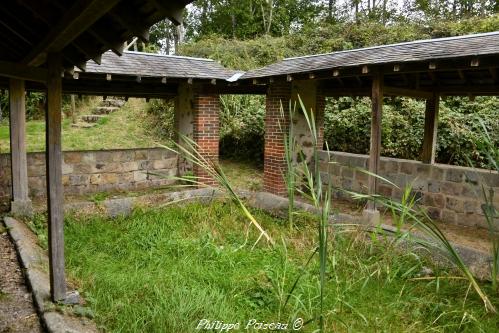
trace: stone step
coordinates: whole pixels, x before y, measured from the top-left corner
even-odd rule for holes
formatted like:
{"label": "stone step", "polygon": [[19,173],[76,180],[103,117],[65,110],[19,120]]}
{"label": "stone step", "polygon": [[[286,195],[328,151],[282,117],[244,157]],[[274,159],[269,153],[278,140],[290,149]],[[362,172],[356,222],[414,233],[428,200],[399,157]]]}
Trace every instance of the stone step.
{"label": "stone step", "polygon": [[77,128],[91,128],[97,126],[97,124],[95,123],[82,122],[79,122],[71,124],[72,127]]}
{"label": "stone step", "polygon": [[125,101],[120,99],[107,99],[100,102],[99,105],[105,107],[122,107],[125,103]]}
{"label": "stone step", "polygon": [[104,115],[112,113],[120,109],[119,107],[107,106],[101,106],[94,108],[94,110],[93,111],[95,115]]}
{"label": "stone step", "polygon": [[80,116],[80,119],[85,122],[90,123],[95,123],[99,121],[101,119],[105,117],[104,115],[98,115],[93,114],[89,115],[84,115]]}

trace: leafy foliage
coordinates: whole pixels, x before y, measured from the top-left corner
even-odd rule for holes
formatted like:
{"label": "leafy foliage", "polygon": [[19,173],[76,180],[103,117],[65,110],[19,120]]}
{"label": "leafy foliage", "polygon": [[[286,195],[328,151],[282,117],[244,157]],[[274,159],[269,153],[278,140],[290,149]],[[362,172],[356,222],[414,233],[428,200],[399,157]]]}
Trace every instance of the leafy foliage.
{"label": "leafy foliage", "polygon": [[264,120],[265,112],[263,96],[249,96],[227,95],[221,97],[221,117],[220,140],[220,148],[222,156],[229,157],[245,158],[254,161],[259,162],[263,161],[264,131]]}

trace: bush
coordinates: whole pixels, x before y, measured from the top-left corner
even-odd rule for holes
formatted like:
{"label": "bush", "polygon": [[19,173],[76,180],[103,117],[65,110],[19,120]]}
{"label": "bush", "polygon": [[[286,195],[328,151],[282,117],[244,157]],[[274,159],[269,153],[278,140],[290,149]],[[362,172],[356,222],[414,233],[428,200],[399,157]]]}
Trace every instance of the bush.
{"label": "bush", "polygon": [[250,160],[259,163],[263,162],[264,142],[264,130],[265,100],[265,96],[231,95],[226,95],[221,97],[221,110],[220,147],[220,156],[233,158]]}
{"label": "bush", "polygon": [[[477,97],[473,103],[464,98],[448,98],[440,104],[440,109],[437,140],[437,151],[436,162],[441,163],[468,166],[468,157],[477,167],[487,167],[486,157],[476,146],[481,127],[479,120],[483,121],[495,144],[499,146],[499,99],[492,97]],[[385,99],[382,120],[382,156],[419,160],[424,130],[424,114],[425,106],[424,102],[405,98],[398,98],[391,100]],[[365,154],[369,152],[370,122],[371,103],[368,98],[360,99],[342,98],[337,101],[331,100],[326,104],[325,125],[325,138],[331,150]]]}
{"label": "bush", "polygon": [[174,111],[175,109],[173,100],[168,101],[161,99],[153,99],[148,102],[147,108],[147,112],[152,117],[148,117],[146,126],[150,127],[154,131],[153,135],[157,136],[160,140],[166,140],[173,139],[175,135],[174,116]]}

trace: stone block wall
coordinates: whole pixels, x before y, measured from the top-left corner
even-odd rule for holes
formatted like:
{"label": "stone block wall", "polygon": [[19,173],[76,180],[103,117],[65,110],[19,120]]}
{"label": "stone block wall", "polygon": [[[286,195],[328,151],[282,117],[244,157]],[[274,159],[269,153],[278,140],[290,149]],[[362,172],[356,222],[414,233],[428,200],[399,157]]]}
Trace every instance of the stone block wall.
{"label": "stone block wall", "polygon": [[[419,204],[425,209],[431,217],[450,223],[469,226],[487,227],[481,208],[483,201],[481,184],[484,184],[487,189],[492,189],[495,193],[494,201],[499,207],[499,174],[493,171],[440,164],[426,164],[416,161],[382,157],[380,163],[380,175],[397,185],[400,189],[380,180],[378,187],[378,194],[395,199],[401,199],[404,187],[408,184],[412,184],[413,190],[419,198]],[[332,181],[335,186],[345,189],[366,193],[367,191],[368,175],[355,168],[367,169],[368,161],[368,156],[341,152],[330,152],[330,159],[338,163],[327,166],[327,152],[321,151],[321,167],[325,181]],[[337,190],[334,196],[349,200],[349,196]]]}
{"label": "stone block wall", "polygon": [[[137,190],[157,187],[171,183],[172,179],[166,179],[162,176],[170,177],[177,175],[177,156],[168,150],[160,148],[149,148],[147,149],[134,149],[91,151],[72,151],[63,153],[63,182],[65,194],[79,195],[106,191],[129,190]],[[27,158],[30,198],[46,197],[46,178],[45,153],[29,153]],[[10,202],[11,189],[10,154],[0,154],[0,202],[4,204]]]}

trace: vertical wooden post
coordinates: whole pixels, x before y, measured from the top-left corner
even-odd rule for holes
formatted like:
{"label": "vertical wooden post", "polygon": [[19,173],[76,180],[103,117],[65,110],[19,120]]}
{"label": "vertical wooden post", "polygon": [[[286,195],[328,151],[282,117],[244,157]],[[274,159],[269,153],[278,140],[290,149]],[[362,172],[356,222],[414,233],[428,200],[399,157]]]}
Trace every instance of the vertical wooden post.
{"label": "vertical wooden post", "polygon": [[62,59],[60,54],[48,54],[48,63],[47,96],[46,125],[46,157],[48,212],[49,222],[48,226],[49,234],[49,262],[51,291],[51,295],[54,302],[64,300],[66,296],[64,247],[63,212],[62,160],[61,141],[61,130],[62,88],[61,76],[62,70]]}
{"label": "vertical wooden post", "polygon": [[[373,174],[379,174],[379,167],[381,144],[381,126],[383,102],[383,74],[375,73],[373,74],[372,89],[372,94],[371,98],[372,102],[371,125],[370,147],[369,166],[369,172]],[[376,194],[377,188],[377,178],[370,175],[368,181],[368,193],[372,195]],[[367,208],[368,211],[372,212],[376,210],[375,202],[369,201]]]}
{"label": "vertical wooden post", "polygon": [[423,163],[432,164],[435,162],[438,120],[439,106],[439,95],[435,92],[431,98],[426,100],[425,120],[424,131],[424,135],[422,151],[421,157]]}
{"label": "vertical wooden post", "polygon": [[12,193],[11,213],[15,215],[28,216],[32,215],[32,208],[28,193],[27,159],[25,137],[26,126],[25,115],[25,85],[23,80],[10,79],[9,88],[10,120],[10,134],[11,156]]}
{"label": "vertical wooden post", "polygon": [[73,94],[70,95],[71,99],[71,115],[72,123],[75,124],[76,124],[77,120],[76,115],[76,108],[75,95]]}

